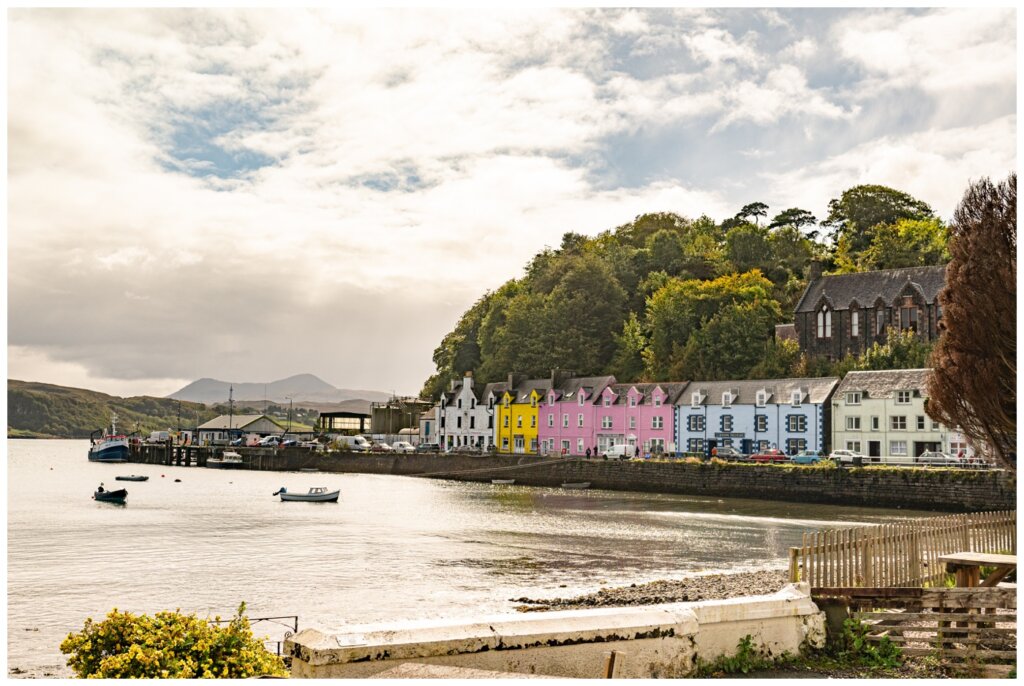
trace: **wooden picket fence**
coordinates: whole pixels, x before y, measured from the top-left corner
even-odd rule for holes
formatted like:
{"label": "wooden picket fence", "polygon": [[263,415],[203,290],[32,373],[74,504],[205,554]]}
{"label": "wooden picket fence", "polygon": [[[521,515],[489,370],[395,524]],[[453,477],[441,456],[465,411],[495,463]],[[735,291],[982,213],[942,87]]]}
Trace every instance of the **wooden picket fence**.
{"label": "wooden picket fence", "polygon": [[963,551],[994,553],[1009,551],[1016,554],[1016,511],[1001,511],[942,516],[866,527],[820,531],[803,535],[802,546],[789,549],[789,580],[809,582],[812,587],[913,587],[941,585],[945,578],[945,567],[936,559],[943,555]]}

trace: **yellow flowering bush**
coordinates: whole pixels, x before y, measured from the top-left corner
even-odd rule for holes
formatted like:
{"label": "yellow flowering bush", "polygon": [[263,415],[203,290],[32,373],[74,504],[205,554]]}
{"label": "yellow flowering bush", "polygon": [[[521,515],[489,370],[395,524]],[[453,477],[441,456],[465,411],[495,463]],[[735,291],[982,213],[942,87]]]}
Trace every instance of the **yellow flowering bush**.
{"label": "yellow flowering bush", "polygon": [[269,652],[253,635],[242,602],[237,614],[226,627],[217,626],[192,614],[184,615],[179,612],[158,612],[155,616],[137,615],[113,609],[104,620],[98,623],[89,618],[80,632],[71,632],[60,646],[62,653],[69,655],[68,664],[80,678],[245,678],[257,676],[289,676],[281,658]]}

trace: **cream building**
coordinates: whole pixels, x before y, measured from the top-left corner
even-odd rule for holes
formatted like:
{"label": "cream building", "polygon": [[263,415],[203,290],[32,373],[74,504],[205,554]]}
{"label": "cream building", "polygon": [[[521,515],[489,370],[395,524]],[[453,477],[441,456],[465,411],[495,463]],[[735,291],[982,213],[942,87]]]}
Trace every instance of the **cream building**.
{"label": "cream building", "polygon": [[840,382],[832,399],[832,448],[851,450],[869,457],[890,458],[913,458],[926,451],[949,451],[952,433],[948,428],[929,417],[925,411],[929,369],[852,371]]}

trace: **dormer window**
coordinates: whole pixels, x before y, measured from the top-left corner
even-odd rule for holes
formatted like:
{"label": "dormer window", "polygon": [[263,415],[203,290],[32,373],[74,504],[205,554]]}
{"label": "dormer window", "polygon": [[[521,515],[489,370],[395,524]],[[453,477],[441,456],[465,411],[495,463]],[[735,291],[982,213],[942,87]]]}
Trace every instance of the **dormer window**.
{"label": "dormer window", "polygon": [[629,406],[632,407],[636,407],[637,403],[637,399],[636,396],[630,396],[629,399]]}
{"label": "dormer window", "polygon": [[791,398],[791,404],[794,406],[798,406],[801,404],[802,394],[800,391],[793,391]]}
{"label": "dormer window", "polygon": [[701,402],[701,397],[699,392],[694,392],[691,397],[691,407],[695,408],[699,407]]}
{"label": "dormer window", "polygon": [[582,391],[578,397],[578,405],[582,407],[583,406],[585,401]]}
{"label": "dormer window", "polygon": [[904,390],[897,392],[896,404],[910,404],[912,396],[912,392],[908,390]]}
{"label": "dormer window", "polygon": [[817,314],[817,338],[831,338],[831,311],[827,305],[823,305],[821,309]]}
{"label": "dormer window", "polygon": [[656,407],[660,407],[662,399],[660,395],[656,395],[652,398],[653,402],[653,406]]}
{"label": "dormer window", "polygon": [[460,409],[462,408],[462,400],[460,397],[457,401],[457,408]]}
{"label": "dormer window", "polygon": [[553,405],[555,402],[555,394],[553,393],[549,395],[549,404]]}
{"label": "dormer window", "polygon": [[861,405],[862,392],[858,391],[853,392],[848,392],[846,395],[846,405]]}
{"label": "dormer window", "polygon": [[611,396],[607,395],[605,395],[603,399],[603,406],[606,407],[610,407],[611,403]]}
{"label": "dormer window", "polygon": [[728,390],[722,394],[722,407],[730,407],[732,399],[732,395]]}
{"label": "dormer window", "polygon": [[764,407],[766,402],[766,395],[765,391],[758,391],[756,395],[756,403],[757,407]]}
{"label": "dormer window", "polygon": [[509,401],[508,397],[505,397],[503,400],[503,405],[506,410],[509,406]]}
{"label": "dormer window", "polygon": [[534,408],[537,406],[537,400],[536,396],[531,396],[531,407]]}

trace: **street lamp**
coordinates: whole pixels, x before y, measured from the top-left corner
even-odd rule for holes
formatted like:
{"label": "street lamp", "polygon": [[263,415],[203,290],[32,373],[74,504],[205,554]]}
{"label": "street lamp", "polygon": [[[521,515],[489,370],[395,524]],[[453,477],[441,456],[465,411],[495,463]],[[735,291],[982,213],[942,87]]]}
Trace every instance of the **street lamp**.
{"label": "street lamp", "polygon": [[293,399],[290,397],[285,397],[289,402],[288,425],[286,431],[286,435],[290,433],[292,418]]}

